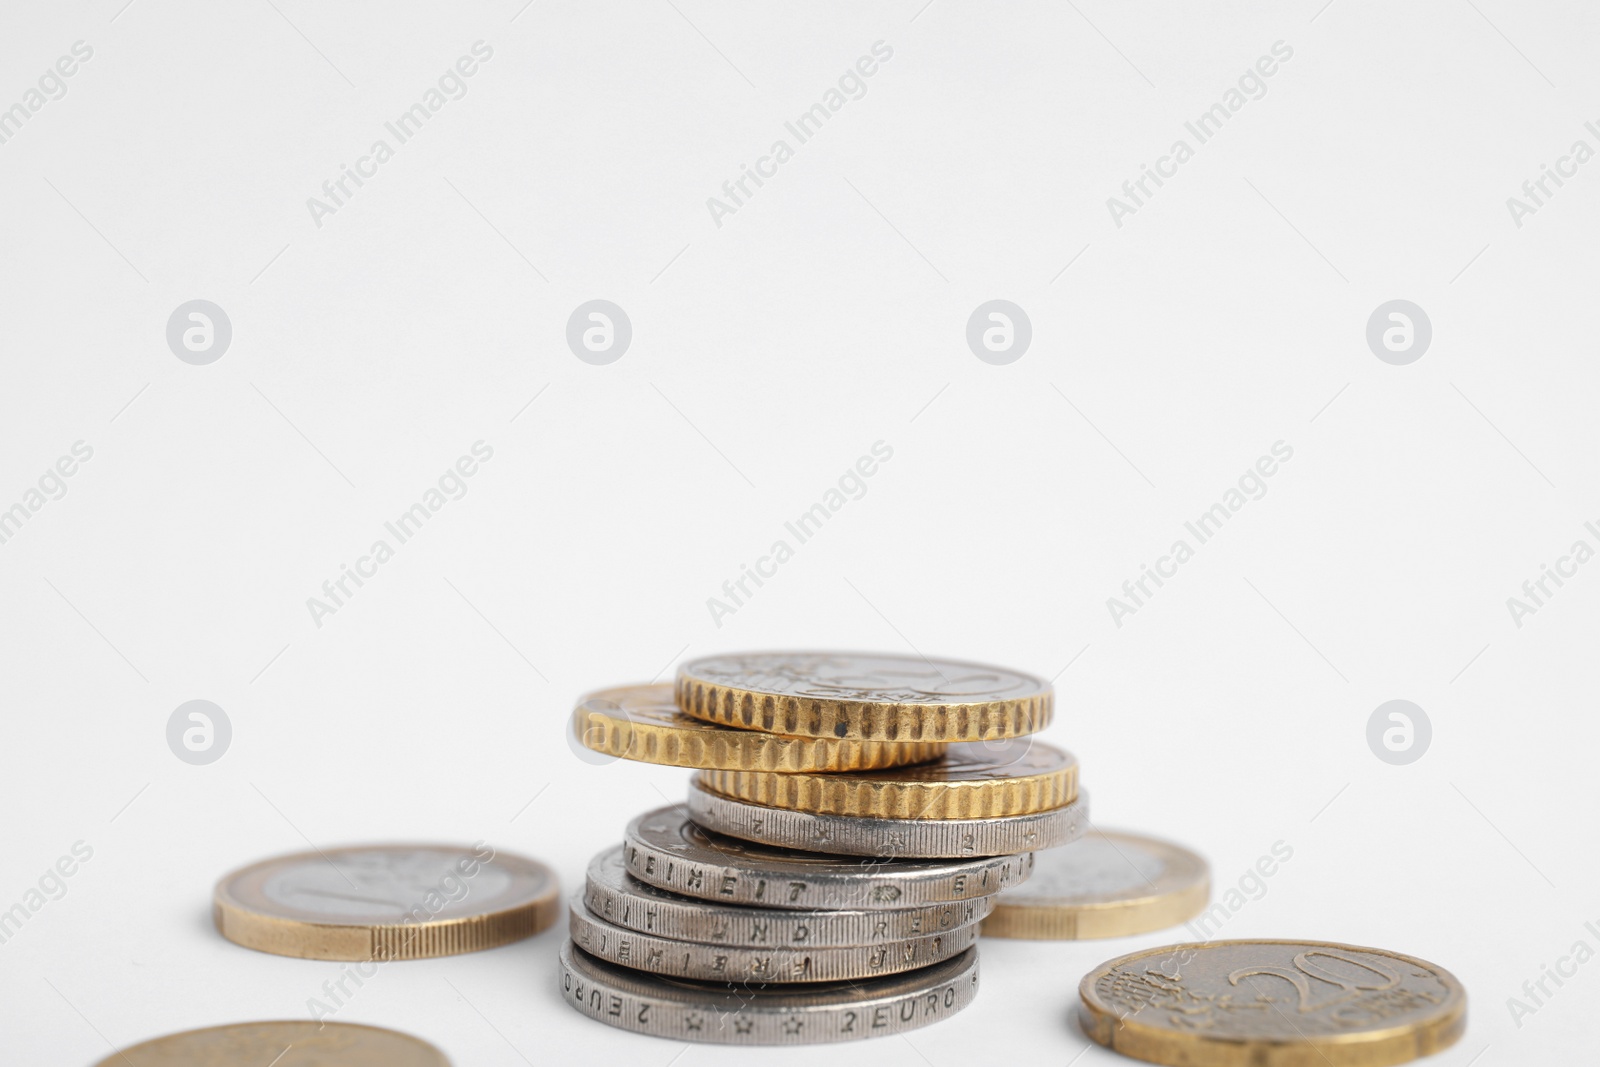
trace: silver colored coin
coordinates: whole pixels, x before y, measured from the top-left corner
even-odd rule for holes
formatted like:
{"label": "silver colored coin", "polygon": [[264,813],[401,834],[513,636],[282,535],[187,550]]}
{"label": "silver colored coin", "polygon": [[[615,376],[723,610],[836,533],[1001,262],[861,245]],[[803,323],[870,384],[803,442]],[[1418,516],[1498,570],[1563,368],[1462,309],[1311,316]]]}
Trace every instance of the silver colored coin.
{"label": "silver colored coin", "polygon": [[738,983],[705,983],[664,978],[612,965],[585,953],[569,942],[560,951],[560,988],[563,998],[577,1010],[611,1026],[673,1040],[746,1045],[801,1045],[882,1036],[912,1030],[949,1017],[971,1002],[979,984],[976,948],[929,967],[879,979],[800,986]]}
{"label": "silver colored coin", "polygon": [[818,814],[775,808],[727,797],[707,789],[691,777],[688,798],[689,816],[701,827],[720,834],[779,847],[832,854],[889,858],[959,858],[1009,855],[1056,847],[1079,839],[1088,827],[1088,796],[1080,791],[1075,802],[1041,813],[974,819],[887,819]]}
{"label": "silver colored coin", "polygon": [[996,896],[897,910],[798,911],[715,903],[680,896],[632,878],[625,871],[623,846],[597,854],[588,867],[584,900],[591,914],[617,926],[670,939],[741,948],[776,948],[874,946],[956,929],[983,920],[995,906]]}
{"label": "silver colored coin", "polygon": [[962,952],[976,941],[979,929],[976,923],[939,933],[870,946],[746,948],[669,939],[616,926],[589,913],[580,895],[572,901],[568,930],[573,943],[591,955],[611,963],[665,976],[710,981],[805,983],[867,979],[928,966]]}
{"label": "silver colored coin", "polygon": [[1033,871],[1033,854],[953,860],[918,860],[840,857],[778,848],[712,834],[690,821],[678,805],[638,815],[628,826],[625,837],[625,858],[628,874],[651,885],[698,899],[798,910],[867,909],[901,909],[989,896],[1019,884]]}

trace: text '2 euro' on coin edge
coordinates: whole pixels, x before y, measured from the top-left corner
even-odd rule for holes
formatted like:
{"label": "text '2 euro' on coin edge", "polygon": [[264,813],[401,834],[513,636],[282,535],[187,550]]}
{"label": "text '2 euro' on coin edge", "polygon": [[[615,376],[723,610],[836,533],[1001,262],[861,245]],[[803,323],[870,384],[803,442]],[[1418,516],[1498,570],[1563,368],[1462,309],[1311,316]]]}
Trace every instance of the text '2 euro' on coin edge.
{"label": "text '2 euro' on coin edge", "polygon": [[[848,990],[811,991],[796,986],[788,999],[748,997],[730,1008],[728,1000],[738,985],[668,980],[622,968],[588,955],[568,940],[559,951],[559,994],[574,1010],[615,1028],[676,1041],[762,1046],[832,1043],[917,1029],[950,1017],[969,1005],[978,989],[979,964],[976,946],[930,967],[858,983],[836,983]],[[930,1008],[925,1001],[930,995],[937,998]]]}

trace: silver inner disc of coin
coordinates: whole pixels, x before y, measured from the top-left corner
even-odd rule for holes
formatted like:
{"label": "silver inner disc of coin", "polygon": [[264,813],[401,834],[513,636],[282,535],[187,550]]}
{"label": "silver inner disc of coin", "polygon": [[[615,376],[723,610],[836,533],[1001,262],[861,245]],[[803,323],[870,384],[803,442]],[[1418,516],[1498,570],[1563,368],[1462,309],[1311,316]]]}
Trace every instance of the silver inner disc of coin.
{"label": "silver inner disc of coin", "polygon": [[437,920],[481,913],[488,902],[504,896],[513,886],[512,874],[491,862],[479,862],[472,877],[465,876],[457,866],[460,861],[474,859],[471,853],[429,849],[389,851],[374,850],[334,854],[327,859],[310,857],[273,872],[263,881],[261,891],[267,900],[286,908],[354,921],[399,921],[418,907],[427,907],[431,919]]}
{"label": "silver inner disc of coin", "polygon": [[1167,866],[1165,859],[1138,847],[1136,843],[1123,841],[1113,844],[1098,836],[1090,836],[1076,842],[1037,854],[1036,871],[1027,884],[1026,895],[1068,898],[1085,898],[1123,895],[1129,891],[1155,884]]}

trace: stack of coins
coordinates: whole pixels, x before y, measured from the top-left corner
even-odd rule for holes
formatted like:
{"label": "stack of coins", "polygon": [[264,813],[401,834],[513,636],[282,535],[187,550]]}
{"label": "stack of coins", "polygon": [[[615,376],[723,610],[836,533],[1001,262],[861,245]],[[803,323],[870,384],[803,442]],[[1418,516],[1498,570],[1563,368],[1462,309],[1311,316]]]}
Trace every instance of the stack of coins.
{"label": "stack of coins", "polygon": [[999,892],[1023,882],[1033,870],[1033,851],[1076,840],[1088,823],[1073,756],[1028,737],[1051,720],[1050,683],[1012,670],[946,660],[842,653],[758,653],[704,658],[681,666],[676,684],[626,687],[591,693],[573,713],[573,733],[585,747],[617,757],[696,769],[686,805],[645,813],[628,826],[623,844],[596,855],[570,917],[571,941],[561,953],[562,992],[574,1007],[613,1026],[677,1039],[742,1044],[792,1044],[884,1035],[930,1024],[969,1004],[977,989],[976,937]]}

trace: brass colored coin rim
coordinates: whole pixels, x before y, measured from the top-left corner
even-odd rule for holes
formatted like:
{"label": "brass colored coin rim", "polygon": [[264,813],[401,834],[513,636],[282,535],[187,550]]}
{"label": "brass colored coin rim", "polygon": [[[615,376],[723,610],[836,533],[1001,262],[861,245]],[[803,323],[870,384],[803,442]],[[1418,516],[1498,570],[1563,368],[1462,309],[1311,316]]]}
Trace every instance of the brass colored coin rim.
{"label": "brass colored coin rim", "polygon": [[541,895],[489,911],[418,923],[329,922],[283,915],[267,910],[269,905],[241,899],[232,890],[238,882],[267,868],[299,861],[324,861],[341,854],[427,850],[473,855],[471,847],[458,844],[403,842],[346,846],[272,856],[230,871],[219,879],[213,891],[213,923],[220,934],[229,941],[254,950],[287,957],[356,962],[432,958],[489,949],[537,935],[551,927],[563,913],[558,874],[546,864],[519,854],[496,850],[488,863],[501,862],[514,873],[543,874],[549,886]]}
{"label": "brass colored coin rim", "polygon": [[697,773],[698,785],[713,793],[751,804],[821,815],[916,820],[980,819],[1040,813],[1066,806],[1077,799],[1078,762],[1071,753],[1040,741],[1031,742],[1029,752],[1038,749],[1059,756],[1058,766],[1011,777],[948,781],[895,780],[896,773],[926,771],[930,765],[830,774],[707,770]]}
{"label": "brass colored coin rim", "polygon": [[[990,740],[1023,736],[1043,730],[1053,718],[1054,698],[1052,683],[1030,673],[977,662],[934,657],[937,662],[957,667],[1002,670],[1037,683],[1037,690],[1023,696],[992,701],[923,703],[818,698],[771,692],[695,677],[692,669],[703,660],[779,655],[771,652],[742,652],[704,657],[679,666],[675,681],[676,701],[685,715],[737,728],[785,735],[894,742],[944,742]],[[806,650],[781,654],[799,656],[873,656],[910,662],[919,660],[897,654]]]}
{"label": "brass colored coin rim", "polygon": [[[572,713],[571,728],[578,741],[593,751],[637,762],[700,769],[782,772],[833,772],[879,769],[925,762],[941,757],[948,746],[943,743],[858,740],[832,737],[795,737],[741,729],[687,715],[677,708],[672,683],[607,687],[583,695]],[[678,723],[634,720],[622,697],[644,690],[659,690],[660,704],[674,710]],[[588,706],[596,700],[618,705],[622,716]]]}
{"label": "brass colored coin rim", "polygon": [[[247,1027],[291,1026],[301,1029],[312,1027],[370,1031],[404,1039],[415,1044],[417,1053],[431,1053],[435,1059],[433,1067],[451,1067],[451,1062],[444,1052],[431,1042],[405,1031],[368,1024],[328,1021],[320,1023],[310,1019],[264,1019],[240,1021],[173,1032],[157,1036],[126,1047],[97,1062],[93,1067],[142,1067],[145,1062],[172,1064],[171,1051],[158,1048],[161,1044],[203,1033],[225,1031]],[[145,1061],[145,1053],[153,1051],[164,1056],[162,1061]],[[139,1063],[129,1057],[139,1056]]]}
{"label": "brass colored coin rim", "polygon": [[[1152,885],[1140,889],[1137,894],[1115,899],[1071,903],[1044,893],[1032,880],[1002,894],[983,926],[983,936],[1035,940],[1094,940],[1135,935],[1178,926],[1204,911],[1210,899],[1210,870],[1204,858],[1192,850],[1165,839],[1139,833],[1093,827],[1079,841],[1060,846],[1064,849],[1099,836],[1121,844],[1161,853],[1168,864]],[[1047,851],[1036,853],[1036,875],[1049,860]]]}
{"label": "brass colored coin rim", "polygon": [[[1171,1067],[1297,1067],[1314,1064],[1324,1067],[1392,1067],[1446,1050],[1463,1035],[1468,996],[1465,987],[1453,973],[1422,958],[1385,949],[1336,942],[1265,938],[1188,942],[1139,950],[1105,961],[1085,974],[1079,985],[1079,1021],[1086,1037],[1119,1054]],[[1197,1031],[1185,1032],[1143,1024],[1131,1016],[1123,1016],[1094,998],[1093,987],[1100,977],[1124,963],[1185,951],[1235,945],[1284,945],[1372,954],[1404,961],[1432,972],[1451,992],[1435,1016],[1417,1022],[1348,1033],[1291,1038],[1212,1037]]]}

